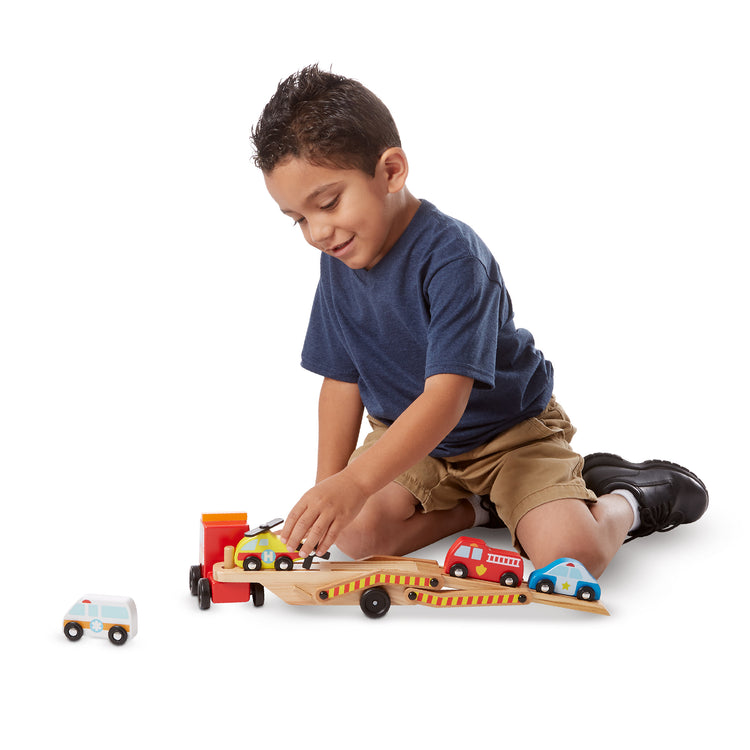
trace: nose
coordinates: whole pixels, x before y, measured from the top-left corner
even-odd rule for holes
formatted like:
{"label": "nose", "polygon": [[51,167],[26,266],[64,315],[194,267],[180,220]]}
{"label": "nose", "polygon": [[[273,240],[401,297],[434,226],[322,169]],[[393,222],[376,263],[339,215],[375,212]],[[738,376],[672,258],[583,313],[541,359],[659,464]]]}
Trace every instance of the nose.
{"label": "nose", "polygon": [[332,236],[334,231],[332,226],[325,220],[314,220],[308,219],[307,225],[308,233],[308,240],[311,244],[318,245],[325,244]]}

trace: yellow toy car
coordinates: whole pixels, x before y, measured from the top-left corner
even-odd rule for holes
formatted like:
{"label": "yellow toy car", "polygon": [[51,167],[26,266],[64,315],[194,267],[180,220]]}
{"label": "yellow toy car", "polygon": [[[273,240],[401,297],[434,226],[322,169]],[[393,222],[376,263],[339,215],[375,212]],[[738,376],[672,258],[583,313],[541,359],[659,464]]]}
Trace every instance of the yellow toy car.
{"label": "yellow toy car", "polygon": [[284,522],[282,518],[276,518],[256,528],[246,532],[243,539],[237,544],[234,557],[235,565],[246,570],[273,569],[281,571],[291,570],[295,562],[303,559],[289,551],[277,536],[269,530]]}

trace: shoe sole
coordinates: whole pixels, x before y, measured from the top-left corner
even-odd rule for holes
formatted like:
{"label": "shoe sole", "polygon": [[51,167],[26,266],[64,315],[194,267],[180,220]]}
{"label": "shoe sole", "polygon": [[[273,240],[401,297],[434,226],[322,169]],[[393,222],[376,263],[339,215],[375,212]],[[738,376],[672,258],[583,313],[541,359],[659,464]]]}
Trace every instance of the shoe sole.
{"label": "shoe sole", "polygon": [[618,462],[617,465],[634,470],[642,470],[650,468],[662,468],[667,470],[678,471],[689,477],[699,484],[708,495],[706,486],[700,478],[684,467],[678,464],[672,462],[661,460],[650,460],[639,463],[630,462],[615,454],[607,453],[596,453],[585,457],[584,464],[584,474],[590,469],[599,466],[612,466],[612,460],[614,459]]}

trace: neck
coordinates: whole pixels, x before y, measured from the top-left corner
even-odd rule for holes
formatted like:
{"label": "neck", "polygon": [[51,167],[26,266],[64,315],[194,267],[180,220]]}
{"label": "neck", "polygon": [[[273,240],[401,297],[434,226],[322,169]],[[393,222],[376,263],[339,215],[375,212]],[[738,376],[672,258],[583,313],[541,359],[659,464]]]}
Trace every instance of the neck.
{"label": "neck", "polygon": [[391,235],[394,242],[405,230],[413,218],[420,206],[420,201],[410,193],[405,186],[400,192],[393,197],[398,199],[394,210],[394,218]]}
{"label": "neck", "polygon": [[406,229],[420,206],[420,202],[404,188],[397,193],[390,196],[391,200],[390,211],[391,219],[388,235],[382,251],[365,270],[369,271],[387,254]]}

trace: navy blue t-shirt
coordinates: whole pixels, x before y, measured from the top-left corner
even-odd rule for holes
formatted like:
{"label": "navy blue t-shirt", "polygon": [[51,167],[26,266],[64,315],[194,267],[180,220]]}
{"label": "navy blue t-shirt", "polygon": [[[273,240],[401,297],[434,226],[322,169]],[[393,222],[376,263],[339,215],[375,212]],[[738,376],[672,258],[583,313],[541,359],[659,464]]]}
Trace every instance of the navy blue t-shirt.
{"label": "navy blue t-shirt", "polygon": [[488,248],[470,227],[444,214],[424,200],[412,220],[390,251],[370,270],[353,270],[334,258],[322,253],[320,276],[302,354],[302,367],[329,378],[358,384],[362,400],[368,414],[389,425],[423,392],[425,379],[435,374],[456,374],[473,377],[476,382],[464,414],[457,426],[430,455],[439,457],[457,455],[485,443],[504,430],[543,411],[553,392],[553,368],[534,344],[532,334],[514,326],[512,305],[498,266]]}

